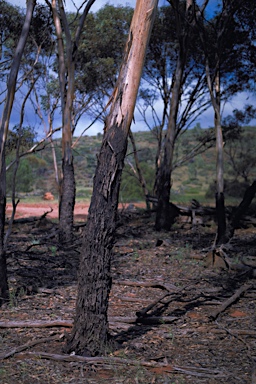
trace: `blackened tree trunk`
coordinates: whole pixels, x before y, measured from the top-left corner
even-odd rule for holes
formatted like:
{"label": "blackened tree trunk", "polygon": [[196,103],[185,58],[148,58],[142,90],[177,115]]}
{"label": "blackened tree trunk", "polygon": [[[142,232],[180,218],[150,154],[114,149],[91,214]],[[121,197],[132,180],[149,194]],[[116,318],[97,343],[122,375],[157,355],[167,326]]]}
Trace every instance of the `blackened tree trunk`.
{"label": "blackened tree trunk", "polygon": [[150,204],[147,197],[148,197],[149,193],[147,186],[146,181],[143,175],[143,173],[141,169],[136,146],[135,140],[131,130],[130,128],[129,132],[129,136],[132,146],[133,150],[133,154],[137,172],[135,171],[138,175],[138,180],[141,186],[145,200],[146,204],[147,210],[150,210]]}
{"label": "blackened tree trunk", "polygon": [[99,156],[94,182],[93,192],[81,254],[81,262],[78,279],[78,296],[76,306],[76,314],[73,329],[66,346],[66,352],[74,351],[78,354],[85,354],[94,355],[104,353],[108,342],[108,326],[107,315],[109,294],[111,287],[111,271],[110,273],[112,250],[115,236],[116,220],[120,182],[127,145],[127,139],[132,119],[147,46],[153,23],[158,0],[137,0],[128,38],[126,45],[122,64],[113,96],[113,100],[109,116],[106,121],[105,132]]}
{"label": "blackened tree trunk", "polygon": [[221,123],[220,102],[220,75],[219,68],[216,72],[215,80],[214,85],[215,83],[215,102],[212,100],[214,106],[215,116],[216,147],[216,197],[215,195],[216,203],[217,229],[216,244],[226,243],[226,216],[225,209],[224,186],[224,151],[223,147],[224,145],[223,140],[223,136]]}
{"label": "blackened tree trunk", "polygon": [[2,153],[2,167],[0,177],[1,182],[0,185],[0,307],[6,300],[7,302],[9,296],[8,291],[7,269],[6,260],[6,256],[4,244],[4,229],[5,221],[6,199],[6,182],[5,157]]}
{"label": "blackened tree trunk", "polygon": [[216,67],[214,82],[211,81],[209,63],[208,58],[206,58],[206,74],[208,86],[215,115],[214,122],[215,126],[216,146],[216,189],[215,202],[216,206],[217,228],[217,232],[215,241],[215,245],[219,245],[227,242],[226,229],[226,215],[225,210],[224,187],[224,149],[223,136],[221,122],[221,115],[220,110],[221,106],[220,93],[220,72],[219,67]]}
{"label": "blackened tree trunk", "polygon": [[245,192],[243,199],[237,208],[231,216],[231,217],[227,226],[226,235],[228,241],[231,240],[234,234],[236,228],[239,228],[240,221],[242,217],[246,212],[255,196],[256,192],[256,179],[247,189]]}
{"label": "blackened tree trunk", "polygon": [[7,94],[2,116],[0,130],[0,307],[8,298],[8,288],[7,275],[6,260],[4,238],[5,215],[6,203],[6,174],[5,151],[5,147],[9,126],[10,117],[13,104],[18,73],[22,56],[27,39],[30,26],[36,1],[34,0],[29,0],[27,3],[27,10],[25,19],[19,40],[17,45],[12,63],[7,85]]}
{"label": "blackened tree trunk", "polygon": [[73,155],[71,158],[62,160],[62,179],[60,182],[60,187],[59,216],[59,231],[60,229],[59,238],[60,244],[65,245],[66,242],[71,242],[73,235],[74,210],[75,202],[75,191],[76,189],[75,178],[73,160]]}
{"label": "blackened tree trunk", "polygon": [[60,183],[59,222],[59,240],[62,245],[73,240],[73,224],[74,216],[75,196],[76,192],[72,148],[72,139],[74,128],[72,123],[73,115],[73,102],[75,98],[75,66],[77,53],[80,39],[85,20],[95,0],[88,0],[82,15],[73,40],[71,31],[68,23],[68,19],[64,9],[63,0],[52,0],[51,4],[48,0],[47,2],[51,8],[53,15],[57,38],[59,75],[60,92],[61,96],[62,122],[62,179]]}
{"label": "blackened tree trunk", "polygon": [[[156,230],[169,230],[174,220],[175,216],[172,211],[172,207],[169,202],[170,201],[171,179],[173,160],[175,142],[177,137],[177,116],[180,104],[180,100],[182,92],[182,88],[184,77],[184,70],[187,59],[187,49],[189,34],[189,24],[184,28],[179,9],[179,0],[172,0],[170,2],[174,10],[175,14],[177,34],[179,41],[179,47],[177,59],[176,69],[173,77],[171,95],[170,110],[168,124],[164,145],[164,154],[157,176],[155,184],[155,191],[158,201],[155,224]],[[186,7],[186,11],[184,19],[186,20],[187,14],[191,6],[190,0],[187,0]]]}
{"label": "blackened tree trunk", "polygon": [[[220,14],[216,19],[213,25],[212,32],[203,27],[204,21],[202,17],[198,25],[198,30],[201,40],[205,57],[205,66],[207,83],[214,112],[214,120],[216,140],[216,195],[215,200],[216,204],[217,226],[217,232],[214,246],[223,244],[229,240],[229,236],[227,232],[227,228],[225,208],[224,187],[224,155],[223,146],[224,146],[221,122],[221,71],[225,73],[225,66],[226,56],[228,56],[226,42],[226,36],[229,32],[229,27],[233,21],[235,13],[241,6],[242,2],[241,0],[237,1],[223,1]],[[231,73],[235,74],[236,69],[234,68],[231,70],[228,63],[227,68],[227,73]],[[215,38],[214,42],[210,43],[209,37],[212,33]],[[239,89],[236,83],[235,88]]]}

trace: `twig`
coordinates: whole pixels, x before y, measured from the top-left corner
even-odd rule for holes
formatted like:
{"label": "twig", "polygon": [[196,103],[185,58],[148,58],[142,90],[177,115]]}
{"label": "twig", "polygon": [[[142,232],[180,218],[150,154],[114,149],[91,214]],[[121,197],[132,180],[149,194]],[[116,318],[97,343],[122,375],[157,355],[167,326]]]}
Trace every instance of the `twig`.
{"label": "twig", "polygon": [[73,321],[69,320],[52,320],[50,321],[0,321],[0,328],[37,328],[56,327],[72,327],[73,325]]}
{"label": "twig", "polygon": [[4,360],[5,359],[29,348],[36,345],[43,343],[49,342],[60,339],[60,336],[58,335],[53,337],[43,338],[39,339],[28,342],[25,344],[15,348],[6,353],[4,353],[0,354],[0,360]]}
{"label": "twig", "polygon": [[76,355],[64,355],[52,354],[44,352],[26,352],[24,353],[19,353],[17,356],[18,358],[31,357],[43,359],[47,359],[56,361],[77,362],[82,362],[82,363],[95,365],[98,364],[122,365],[129,366],[142,366],[150,369],[158,368],[162,368],[163,371],[176,373],[180,372],[184,374],[202,377],[217,378],[222,378],[228,376],[216,369],[212,369],[195,367],[185,367],[173,366],[169,364],[144,361],[114,357],[103,357],[99,356],[95,357],[87,357]]}
{"label": "twig", "polygon": [[122,285],[133,286],[138,287],[136,286],[143,287],[148,287],[164,289],[168,291],[173,290],[177,291],[177,287],[173,284],[164,284],[158,281],[137,281],[121,280],[117,280],[113,282],[113,284]]}
{"label": "twig", "polygon": [[251,358],[252,360],[251,353],[249,353],[251,350],[250,346],[237,334],[236,334],[229,329],[226,328],[221,325],[216,321],[217,322],[215,322],[217,326],[221,329],[222,329],[227,333],[241,342],[245,345],[247,350],[247,354],[250,360]]}
{"label": "twig", "polygon": [[39,221],[44,220],[42,219],[46,218],[47,214],[51,213],[52,211],[53,213],[53,208],[52,207],[48,207],[50,208],[50,211],[47,211],[42,214],[39,219]]}
{"label": "twig", "polygon": [[215,320],[218,316],[220,313],[224,312],[226,308],[233,304],[242,294],[253,287],[253,284],[246,284],[242,286],[232,295],[232,296],[219,306],[216,310],[211,313],[209,317],[211,320]]}
{"label": "twig", "polygon": [[141,310],[136,312],[136,314],[138,317],[142,317],[146,315],[147,313],[148,312],[159,303],[161,303],[161,302],[165,297],[170,296],[170,293],[166,293],[166,294],[162,296],[158,299],[153,302],[146,307]]}

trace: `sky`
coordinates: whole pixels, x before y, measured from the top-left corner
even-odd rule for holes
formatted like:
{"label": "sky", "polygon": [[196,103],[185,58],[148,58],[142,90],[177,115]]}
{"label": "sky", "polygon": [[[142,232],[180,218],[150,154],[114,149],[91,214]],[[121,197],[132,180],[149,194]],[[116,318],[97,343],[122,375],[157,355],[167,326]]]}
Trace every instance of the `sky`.
{"label": "sky", "polygon": [[[245,93],[241,93],[233,98],[230,102],[225,105],[224,114],[225,115],[231,114],[235,108],[240,109],[246,104],[256,104],[256,97],[248,99],[248,95]],[[92,12],[96,12],[106,4],[116,5],[127,5],[133,7],[135,6],[136,0],[120,1],[122,0],[96,0],[91,9]],[[194,124],[199,123],[203,129],[214,126],[214,116],[212,108],[211,106],[207,111],[202,114]],[[138,131],[147,129],[145,125],[142,121],[140,115],[135,110],[135,125],[133,122],[132,130]],[[78,136],[83,132],[86,127],[90,125],[90,120],[85,116],[80,121],[77,126],[75,135]],[[94,135],[103,131],[103,127],[102,123],[98,123],[96,122],[85,134]],[[65,0],[67,11],[74,11],[73,2],[79,7],[82,4],[83,0]],[[37,126],[36,118],[34,112],[25,118],[24,124]],[[19,109],[17,104],[17,109],[15,112],[15,104],[12,116],[11,127],[18,123],[19,115]],[[26,0],[9,0],[10,3],[24,8],[26,7]],[[217,0],[210,0],[208,12],[212,14],[217,3]],[[159,0],[159,6],[168,5],[168,0]],[[60,126],[61,122],[61,117],[56,122],[56,126]],[[44,3],[44,0],[38,0],[39,3]],[[35,130],[41,131],[43,136],[42,128],[41,128]],[[256,124],[255,120],[250,123],[252,124]],[[199,2],[203,0],[198,0]]]}
{"label": "sky", "polygon": [[[130,0],[126,1],[118,0],[96,0],[91,9],[92,12],[96,12],[107,3],[113,5],[127,5],[132,7],[136,6],[135,5],[136,0]],[[65,0],[66,5],[66,9],[69,11],[74,11],[75,9],[73,5],[74,2],[78,8],[83,2],[82,0],[73,0],[75,1],[69,0]],[[14,5],[16,5],[25,8],[26,6],[26,0],[6,0],[8,1]],[[44,3],[44,0],[38,0],[40,4],[41,3]]]}
{"label": "sky", "polygon": [[[119,0],[96,0],[91,9],[92,12],[96,12],[102,7],[106,4],[114,5],[117,6],[119,5],[135,7],[136,0],[129,0],[125,1]],[[67,0],[65,1],[66,5],[66,9],[69,11],[74,11],[75,9],[73,5],[74,2],[78,8],[83,2],[83,0]],[[16,5],[25,8],[26,6],[26,0],[6,0],[9,2],[14,5]],[[167,0],[159,0],[159,6],[167,4]],[[44,0],[38,0],[40,4],[41,3],[44,3]]]}

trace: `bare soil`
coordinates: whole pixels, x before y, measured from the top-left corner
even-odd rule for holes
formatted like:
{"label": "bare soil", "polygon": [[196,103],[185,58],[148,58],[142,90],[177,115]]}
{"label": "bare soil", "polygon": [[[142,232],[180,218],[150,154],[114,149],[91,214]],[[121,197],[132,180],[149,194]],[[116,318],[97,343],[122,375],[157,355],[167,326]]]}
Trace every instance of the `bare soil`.
{"label": "bare soil", "polygon": [[[47,217],[49,218],[58,219],[58,203],[53,201],[43,201],[35,203],[22,203],[24,202],[18,204],[16,210],[15,219],[29,217],[39,217],[43,215],[47,212]],[[89,206],[89,202],[85,203],[79,203],[79,202],[75,204],[74,215],[74,220],[76,221],[85,220],[88,213]],[[7,219],[11,217],[12,211],[12,204],[8,202],[6,210]],[[133,205],[141,208],[145,207],[145,203],[136,203],[131,205]],[[126,208],[130,204],[119,204],[119,208],[122,209]]]}
{"label": "bare soil", "polygon": [[[18,205],[16,219],[7,252],[11,302],[0,309],[0,383],[5,384],[66,384],[95,383],[138,384],[162,383],[179,384],[230,384],[243,383],[254,384],[253,375],[256,358],[256,283],[250,269],[227,269],[222,265],[209,266],[206,262],[214,240],[216,230],[215,225],[191,227],[190,223],[175,224],[170,232],[154,232],[154,216],[140,209],[121,209],[112,266],[113,282],[109,306],[110,331],[118,347],[106,351],[106,358],[99,357],[94,360],[64,355],[62,349],[65,342],[65,334],[70,332],[75,310],[77,272],[82,235],[88,207],[84,203],[76,206],[75,216],[76,222],[74,243],[59,245],[57,239],[57,204],[48,201],[42,205]],[[256,260],[256,227],[237,230],[230,246],[225,251],[235,264],[239,267],[243,257],[250,256],[251,260]],[[55,209],[43,221],[39,217],[51,207]],[[45,321],[41,328],[34,321]],[[21,322],[12,329],[13,322]],[[7,208],[7,218],[11,214]]]}
{"label": "bare soil", "polygon": [[[50,211],[47,215],[48,218],[58,218],[58,203],[51,201],[44,201],[36,203],[18,203],[16,211],[15,219],[27,217],[38,217],[42,216],[46,212]],[[74,216],[75,220],[85,220],[88,213],[89,203],[77,203],[75,206]],[[12,205],[8,202],[6,212],[7,218],[11,216],[12,210]]]}

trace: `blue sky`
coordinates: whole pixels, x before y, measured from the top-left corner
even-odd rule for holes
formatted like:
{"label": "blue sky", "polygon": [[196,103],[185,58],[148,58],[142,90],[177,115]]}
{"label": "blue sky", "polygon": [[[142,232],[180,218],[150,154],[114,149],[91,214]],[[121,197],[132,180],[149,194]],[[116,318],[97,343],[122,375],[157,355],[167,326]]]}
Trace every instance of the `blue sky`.
{"label": "blue sky", "polygon": [[[250,97],[248,100],[248,95],[245,93],[241,93],[233,98],[230,102],[225,105],[224,116],[232,113],[233,109],[237,108],[240,109],[246,104],[256,104],[256,97]],[[134,7],[137,0],[122,1],[120,0],[96,0],[91,10],[95,12],[107,3],[114,5],[128,5]],[[214,121],[212,106],[194,123],[200,123],[203,128],[213,127]],[[38,127],[38,123],[34,111],[25,116],[24,124],[36,126],[36,132],[43,131],[43,127]],[[10,128],[18,123],[20,109],[19,108],[19,102],[16,98],[16,102],[13,109],[11,124]],[[90,124],[90,120],[88,118],[84,117],[78,124],[76,131],[76,136],[80,135],[83,130]],[[139,114],[135,112],[135,124],[132,129],[139,130],[146,129],[145,124],[144,125]],[[87,133],[93,135],[103,131],[103,127],[101,123],[95,123],[93,126]],[[219,0],[210,0],[208,9],[209,15],[213,13]],[[26,0],[10,0],[9,3],[26,8]],[[66,0],[66,6],[69,11],[72,9],[73,0]],[[159,3],[160,6],[169,4],[167,0],[160,0]],[[56,126],[61,125],[61,118],[56,119]],[[78,7],[82,2],[82,0],[74,0]],[[44,3],[44,0],[39,0],[40,3]],[[42,132],[40,136],[44,137],[44,133]],[[251,123],[256,125],[256,120]],[[204,0],[198,0],[198,3],[202,2]]]}
{"label": "blue sky", "polygon": [[[96,0],[91,9],[95,12],[96,11],[106,4],[119,5],[127,5],[133,7],[135,6],[136,0],[130,0],[126,1],[118,0]],[[26,7],[26,0],[9,0],[10,3],[21,7]],[[71,11],[74,10],[73,3],[73,1],[69,0],[66,0],[66,8]],[[83,3],[83,0],[74,0],[74,2],[78,7]],[[160,0],[159,5],[163,5],[166,4],[167,6],[167,0]],[[44,3],[44,0],[39,0],[39,3]]]}

